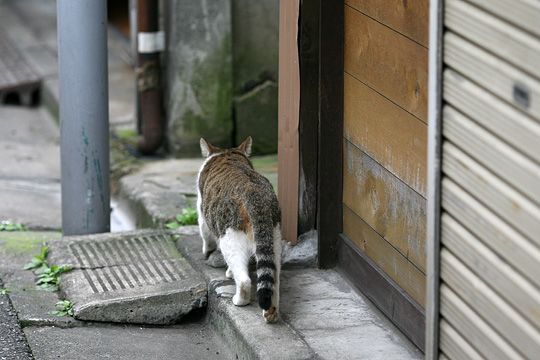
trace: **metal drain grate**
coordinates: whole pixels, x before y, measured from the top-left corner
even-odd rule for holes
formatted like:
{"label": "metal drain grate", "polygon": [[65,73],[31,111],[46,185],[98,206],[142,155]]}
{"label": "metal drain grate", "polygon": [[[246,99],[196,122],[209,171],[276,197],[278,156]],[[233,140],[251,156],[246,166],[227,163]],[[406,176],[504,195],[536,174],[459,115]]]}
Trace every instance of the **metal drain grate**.
{"label": "metal drain grate", "polygon": [[172,255],[171,242],[160,236],[143,236],[102,242],[87,242],[83,241],[69,244],[72,253],[77,260],[89,285],[94,293],[99,293],[156,284],[163,282],[179,281],[185,278],[185,274],[181,269],[176,259]]}

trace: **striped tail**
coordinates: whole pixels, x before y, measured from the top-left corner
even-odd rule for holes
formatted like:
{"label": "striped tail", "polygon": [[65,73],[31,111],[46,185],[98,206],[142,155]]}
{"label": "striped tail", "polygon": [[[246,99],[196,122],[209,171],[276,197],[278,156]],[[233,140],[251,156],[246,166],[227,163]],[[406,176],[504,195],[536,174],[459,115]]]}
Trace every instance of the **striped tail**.
{"label": "striped tail", "polygon": [[261,210],[256,210],[252,217],[252,222],[256,247],[256,252],[255,254],[257,263],[256,267],[257,271],[257,297],[259,305],[263,310],[267,310],[271,308],[272,302],[273,288],[275,281],[275,274],[276,266],[274,262],[274,238],[272,220],[265,214],[257,214]]}

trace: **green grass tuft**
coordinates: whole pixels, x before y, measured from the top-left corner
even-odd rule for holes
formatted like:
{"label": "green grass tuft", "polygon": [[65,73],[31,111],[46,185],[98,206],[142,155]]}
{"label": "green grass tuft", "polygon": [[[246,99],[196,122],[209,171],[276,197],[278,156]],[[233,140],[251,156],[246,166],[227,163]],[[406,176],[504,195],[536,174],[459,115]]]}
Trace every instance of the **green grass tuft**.
{"label": "green grass tuft", "polygon": [[193,207],[189,207],[183,209],[181,214],[176,215],[175,219],[165,225],[169,229],[176,229],[181,226],[192,225],[196,225],[198,221],[197,212]]}

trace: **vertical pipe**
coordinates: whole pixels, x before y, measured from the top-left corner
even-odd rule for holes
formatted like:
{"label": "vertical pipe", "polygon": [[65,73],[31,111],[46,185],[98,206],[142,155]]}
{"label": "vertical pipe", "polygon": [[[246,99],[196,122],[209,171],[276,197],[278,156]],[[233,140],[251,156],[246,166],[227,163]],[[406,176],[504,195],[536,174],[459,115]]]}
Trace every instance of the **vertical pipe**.
{"label": "vertical pipe", "polygon": [[107,13],[106,0],[57,0],[58,28],[58,48],[60,91],[61,160],[62,210],[62,227],[64,235],[74,235],[106,232],[110,231],[109,153],[108,92],[107,45]]}
{"label": "vertical pipe", "polygon": [[429,36],[429,47],[428,122],[428,180],[427,203],[427,243],[426,247],[427,259],[427,270],[426,311],[426,331],[425,358],[429,360],[439,359],[439,318],[440,240],[441,194],[442,124],[441,112],[442,108],[443,35],[444,5],[444,0],[430,0]]}
{"label": "vertical pipe", "polygon": [[[138,150],[144,154],[152,154],[156,152],[162,144],[163,136],[162,108],[161,99],[161,80],[160,57],[161,45],[158,40],[159,36],[159,16],[158,1],[154,0],[137,0],[137,24],[138,36],[137,81],[139,120],[139,130],[142,136],[138,142]],[[146,41],[142,41],[143,36]]]}

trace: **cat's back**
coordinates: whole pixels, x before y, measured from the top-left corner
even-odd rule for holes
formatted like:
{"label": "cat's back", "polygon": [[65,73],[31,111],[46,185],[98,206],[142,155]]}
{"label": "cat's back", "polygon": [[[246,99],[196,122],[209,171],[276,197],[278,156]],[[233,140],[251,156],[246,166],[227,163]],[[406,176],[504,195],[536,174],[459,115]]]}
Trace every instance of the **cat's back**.
{"label": "cat's back", "polygon": [[244,155],[232,153],[233,154],[221,154],[210,159],[201,171],[199,182],[201,197],[201,210],[209,226],[216,234],[222,235],[228,227],[243,230],[250,228],[253,217],[270,219],[274,227],[280,220],[280,211],[277,197],[270,182],[254,170],[249,160]]}
{"label": "cat's back", "polygon": [[203,195],[209,195],[210,192],[218,192],[224,195],[242,195],[249,192],[264,193],[275,196],[272,186],[268,180],[254,170],[249,160],[244,156],[235,152],[221,154],[210,159],[201,173],[200,180],[200,184]]}

